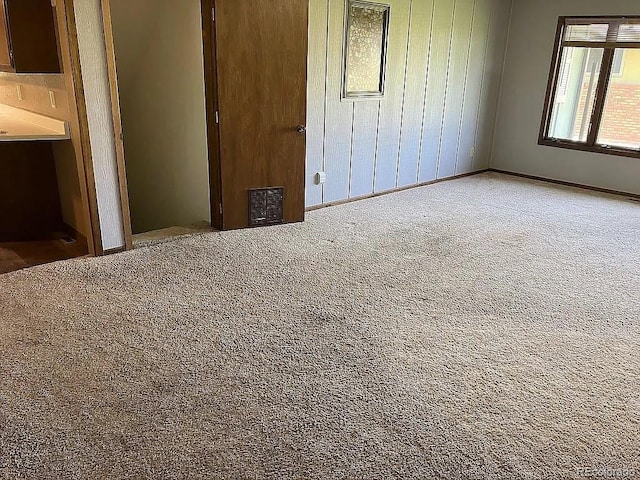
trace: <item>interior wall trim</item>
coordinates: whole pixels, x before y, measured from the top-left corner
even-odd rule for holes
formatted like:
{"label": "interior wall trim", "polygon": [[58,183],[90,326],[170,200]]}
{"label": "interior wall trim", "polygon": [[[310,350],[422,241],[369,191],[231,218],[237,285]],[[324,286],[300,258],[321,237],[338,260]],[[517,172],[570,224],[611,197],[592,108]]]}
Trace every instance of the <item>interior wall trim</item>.
{"label": "interior wall trim", "polygon": [[487,171],[523,178],[570,187],[591,191],[630,198],[636,200],[640,200],[640,194],[633,193],[598,187],[572,182],[526,174],[510,171],[492,168],[485,170]]}
{"label": "interior wall trim", "polygon": [[119,247],[105,250],[102,255],[105,256],[117,254],[122,253],[128,250],[129,249],[125,246],[121,246],[123,247]]}
{"label": "interior wall trim", "polygon": [[129,197],[128,186],[126,172],[124,144],[120,103],[113,32],[110,0],[101,0],[101,4],[103,24],[103,32],[105,41],[106,57],[110,91],[112,115],[114,131],[114,141],[116,149],[116,157],[119,186],[120,201],[122,214],[122,222],[123,234],[125,242],[125,250],[133,249],[133,238]]}
{"label": "interior wall trim", "polygon": [[82,174],[84,184],[82,189],[86,191],[88,206],[90,230],[91,237],[88,241],[89,250],[91,254],[99,256],[104,253],[99,213],[92,152],[90,143],[86,101],[83,82],[74,6],[74,0],[62,0],[63,13],[66,21],[66,40],[68,44],[71,70],[70,74],[73,87],[73,95],[75,102],[75,110],[82,160],[81,164],[84,168]]}
{"label": "interior wall trim", "polygon": [[636,200],[640,200],[640,194],[631,193],[622,191],[597,187],[571,182],[564,181],[520,173],[491,168],[487,168],[479,171],[462,174],[451,177],[425,182],[419,184],[402,187],[386,191],[352,198],[325,204],[313,206],[306,209],[307,212],[318,210],[329,207],[341,205],[404,191],[431,185],[439,183],[451,181],[484,173],[491,172],[522,178],[575,188],[629,198]]}
{"label": "interior wall trim", "polygon": [[306,208],[307,212],[318,210],[329,207],[341,205],[391,194],[414,189],[435,184],[441,183],[481,174],[490,171],[490,168],[466,173],[453,176],[419,183],[396,188],[382,192],[374,193],[351,198],[337,201],[314,206]]}

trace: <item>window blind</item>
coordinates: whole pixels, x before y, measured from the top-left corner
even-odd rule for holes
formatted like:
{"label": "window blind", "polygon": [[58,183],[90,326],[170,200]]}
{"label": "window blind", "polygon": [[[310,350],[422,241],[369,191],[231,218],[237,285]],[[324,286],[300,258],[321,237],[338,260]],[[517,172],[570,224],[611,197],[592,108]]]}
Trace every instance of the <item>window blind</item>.
{"label": "window blind", "polygon": [[565,44],[570,44],[574,43],[583,44],[587,43],[600,44],[632,44],[637,43],[640,48],[640,18],[635,18],[631,19],[627,18],[611,19],[579,19],[573,18],[566,21],[563,39]]}
{"label": "window blind", "polygon": [[617,42],[625,43],[630,42],[636,42],[640,43],[640,23],[629,23],[625,24],[620,24],[616,39]]}
{"label": "window blind", "polygon": [[565,32],[565,36],[564,40],[568,42],[594,42],[601,43],[606,42],[609,29],[609,24],[593,23],[595,24],[567,25]]}

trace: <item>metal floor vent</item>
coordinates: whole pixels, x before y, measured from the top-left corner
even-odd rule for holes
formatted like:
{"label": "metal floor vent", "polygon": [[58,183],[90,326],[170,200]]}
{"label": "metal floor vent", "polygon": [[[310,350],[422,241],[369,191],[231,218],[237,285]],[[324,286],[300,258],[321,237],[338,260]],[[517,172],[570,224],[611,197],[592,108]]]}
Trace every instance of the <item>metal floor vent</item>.
{"label": "metal floor vent", "polygon": [[78,241],[68,233],[60,232],[55,232],[52,236],[52,238],[61,242],[66,245],[69,245],[74,244]]}
{"label": "metal floor vent", "polygon": [[249,225],[253,227],[279,224],[283,223],[284,219],[283,215],[284,187],[256,189],[249,190]]}

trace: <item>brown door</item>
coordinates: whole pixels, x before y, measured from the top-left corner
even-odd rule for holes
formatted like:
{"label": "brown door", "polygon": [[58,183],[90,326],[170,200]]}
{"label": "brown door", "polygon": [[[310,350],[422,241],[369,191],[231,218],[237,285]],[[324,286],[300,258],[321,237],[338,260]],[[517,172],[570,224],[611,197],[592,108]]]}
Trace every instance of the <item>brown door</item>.
{"label": "brown door", "polygon": [[215,0],[214,26],[217,62],[219,141],[219,160],[222,212],[222,227],[227,230],[250,226],[249,200],[250,190],[268,188],[275,190],[266,193],[276,193],[272,200],[278,204],[278,188],[282,188],[283,222],[298,222],[304,220],[304,191],[307,58],[308,0]]}

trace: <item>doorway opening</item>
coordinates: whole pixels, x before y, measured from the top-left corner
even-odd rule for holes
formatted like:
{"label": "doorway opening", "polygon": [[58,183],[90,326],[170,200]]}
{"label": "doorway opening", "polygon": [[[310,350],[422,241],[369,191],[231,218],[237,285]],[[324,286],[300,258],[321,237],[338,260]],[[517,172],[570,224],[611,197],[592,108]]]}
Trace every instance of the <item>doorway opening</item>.
{"label": "doorway opening", "polygon": [[[305,167],[308,16],[307,0],[279,1],[276,9],[271,2],[239,2],[228,0],[181,0],[178,7],[176,0],[102,0],[107,49],[113,52],[114,64],[111,87],[120,97],[113,114],[121,118],[130,214],[133,234],[158,231],[188,226],[202,228],[203,224],[224,230],[304,221],[304,173]],[[252,200],[251,193],[259,190],[280,193]]]}
{"label": "doorway opening", "polygon": [[110,12],[120,106],[132,229],[134,235],[177,227],[201,227],[210,225],[211,217],[208,148],[207,139],[201,5],[200,0],[103,0],[104,8]]}

